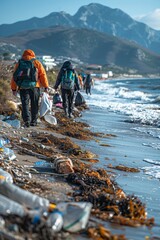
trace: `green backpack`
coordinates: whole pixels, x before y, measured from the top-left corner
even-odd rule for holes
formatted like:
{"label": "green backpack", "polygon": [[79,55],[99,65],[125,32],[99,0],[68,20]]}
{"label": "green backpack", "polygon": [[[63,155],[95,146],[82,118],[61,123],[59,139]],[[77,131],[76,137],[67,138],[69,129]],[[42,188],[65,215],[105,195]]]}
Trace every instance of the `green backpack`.
{"label": "green backpack", "polygon": [[16,70],[13,75],[14,80],[19,88],[27,89],[34,88],[38,79],[38,72],[36,68],[33,63],[33,61],[36,59],[26,60],[20,59],[19,62],[18,66]]}
{"label": "green backpack", "polygon": [[74,89],[75,83],[75,72],[72,70],[69,69],[65,70],[62,76],[62,78],[61,85],[63,89]]}

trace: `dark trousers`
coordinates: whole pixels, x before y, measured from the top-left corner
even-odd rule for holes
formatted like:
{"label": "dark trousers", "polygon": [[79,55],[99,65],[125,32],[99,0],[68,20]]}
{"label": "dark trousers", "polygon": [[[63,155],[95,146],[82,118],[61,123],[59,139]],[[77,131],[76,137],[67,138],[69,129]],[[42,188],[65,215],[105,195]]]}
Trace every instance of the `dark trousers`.
{"label": "dark trousers", "polygon": [[86,94],[91,94],[91,86],[86,86]]}
{"label": "dark trousers", "polygon": [[62,94],[62,98],[64,111],[70,113],[68,114],[72,113],[73,107],[74,91],[74,89],[61,89]]}
{"label": "dark trousers", "polygon": [[38,118],[39,102],[40,93],[40,89],[38,88],[34,88],[32,89],[20,89],[20,96],[22,104],[22,117],[24,122],[29,122],[36,123]]}

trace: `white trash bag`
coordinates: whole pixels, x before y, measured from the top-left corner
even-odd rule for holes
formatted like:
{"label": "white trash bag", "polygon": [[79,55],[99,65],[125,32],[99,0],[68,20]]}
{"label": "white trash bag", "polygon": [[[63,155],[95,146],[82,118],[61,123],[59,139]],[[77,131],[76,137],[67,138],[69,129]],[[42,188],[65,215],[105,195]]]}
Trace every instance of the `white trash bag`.
{"label": "white trash bag", "polygon": [[40,108],[40,118],[44,117],[46,114],[51,112],[52,111],[52,107],[53,103],[52,98],[51,100],[48,94],[44,92],[41,99]]}

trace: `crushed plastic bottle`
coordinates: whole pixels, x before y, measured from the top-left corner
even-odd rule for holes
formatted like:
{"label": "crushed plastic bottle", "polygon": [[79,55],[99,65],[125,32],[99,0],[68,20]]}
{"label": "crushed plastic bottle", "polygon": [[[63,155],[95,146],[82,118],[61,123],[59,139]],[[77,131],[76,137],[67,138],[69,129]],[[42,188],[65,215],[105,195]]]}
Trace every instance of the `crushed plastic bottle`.
{"label": "crushed plastic bottle", "polygon": [[50,204],[49,200],[41,197],[37,195],[23,189],[22,189],[14,184],[9,183],[2,179],[0,179],[0,193],[5,196],[22,205],[25,206],[30,209],[40,209],[44,211],[48,211],[49,209],[53,209],[52,210],[56,207],[54,204]]}
{"label": "crushed plastic bottle", "polygon": [[5,145],[10,143],[9,139],[0,138],[0,148],[1,148]]}
{"label": "crushed plastic bottle", "polygon": [[9,148],[3,147],[3,156],[4,160],[8,160],[12,161],[16,159],[16,154],[15,156],[14,151]]}
{"label": "crushed plastic bottle", "polygon": [[57,209],[54,210],[54,211],[50,213],[50,216],[49,214],[46,224],[47,222],[47,226],[52,228],[53,232],[58,232],[62,229],[63,225],[63,219],[62,212],[61,212]]}
{"label": "crushed plastic bottle", "polygon": [[92,204],[88,202],[69,202],[67,203],[63,202],[57,204],[57,208],[62,212],[63,216],[63,229],[69,232],[77,232],[81,230],[85,229],[89,219],[90,213],[92,206]]}
{"label": "crushed plastic bottle", "polygon": [[6,182],[13,183],[13,179],[10,173],[7,172],[0,168],[0,179],[4,179]]}
{"label": "crushed plastic bottle", "polygon": [[40,160],[42,161],[38,161],[34,163],[34,167],[37,168],[47,168],[52,169],[53,168],[53,164],[44,160]]}
{"label": "crushed plastic bottle", "polygon": [[25,216],[26,214],[24,207],[20,204],[0,194],[0,214],[7,215],[11,214],[15,214],[21,217]]}

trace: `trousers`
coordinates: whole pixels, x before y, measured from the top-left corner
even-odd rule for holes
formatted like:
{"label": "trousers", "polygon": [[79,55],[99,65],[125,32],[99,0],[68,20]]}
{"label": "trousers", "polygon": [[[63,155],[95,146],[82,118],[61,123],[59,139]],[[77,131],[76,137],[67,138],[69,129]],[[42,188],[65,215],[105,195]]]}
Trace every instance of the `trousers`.
{"label": "trousers", "polygon": [[35,88],[31,89],[20,89],[20,95],[22,106],[22,118],[24,122],[35,123],[37,122],[38,116],[39,104],[40,92],[40,88]]}
{"label": "trousers", "polygon": [[74,89],[62,89],[64,88],[61,89],[62,95],[63,107],[66,112],[67,110],[69,114],[72,113],[73,107],[74,91]]}

